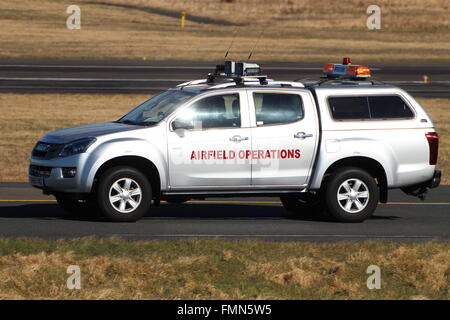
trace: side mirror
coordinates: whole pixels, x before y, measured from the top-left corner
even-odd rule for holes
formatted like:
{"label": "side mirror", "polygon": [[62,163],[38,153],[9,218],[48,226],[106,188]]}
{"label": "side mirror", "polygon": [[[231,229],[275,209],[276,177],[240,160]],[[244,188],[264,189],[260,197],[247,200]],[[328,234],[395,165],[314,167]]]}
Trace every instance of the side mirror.
{"label": "side mirror", "polygon": [[171,124],[173,130],[181,129],[185,129],[190,130],[194,129],[194,125],[193,120],[187,120],[179,119],[175,119]]}

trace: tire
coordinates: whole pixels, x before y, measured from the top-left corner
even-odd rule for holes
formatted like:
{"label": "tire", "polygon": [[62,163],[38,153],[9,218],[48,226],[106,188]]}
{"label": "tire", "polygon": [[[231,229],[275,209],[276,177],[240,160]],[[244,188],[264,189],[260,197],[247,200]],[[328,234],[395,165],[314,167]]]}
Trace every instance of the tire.
{"label": "tire", "polygon": [[95,209],[97,208],[95,203],[92,199],[84,200],[77,200],[68,198],[60,197],[56,197],[57,203],[68,215],[75,217],[91,217],[95,216],[96,211]]}
{"label": "tire", "polygon": [[97,197],[99,208],[102,214],[108,221],[119,222],[133,222],[138,220],[144,216],[149,210],[151,205],[152,193],[151,185],[145,175],[141,172],[131,167],[122,166],[110,168],[100,176],[97,192]]}
{"label": "tire", "polygon": [[369,218],[373,213],[378,205],[379,197],[379,191],[378,186],[373,177],[367,172],[361,169],[354,167],[346,167],[338,170],[330,177],[326,186],[325,199],[328,214],[337,221],[346,222],[361,222]]}
{"label": "tire", "polygon": [[316,195],[308,194],[301,194],[303,195],[290,196],[292,195],[282,196],[281,195],[280,199],[284,207],[288,213],[288,217],[296,218],[297,217],[318,217],[322,213],[323,209],[323,202],[320,194],[314,194]]}

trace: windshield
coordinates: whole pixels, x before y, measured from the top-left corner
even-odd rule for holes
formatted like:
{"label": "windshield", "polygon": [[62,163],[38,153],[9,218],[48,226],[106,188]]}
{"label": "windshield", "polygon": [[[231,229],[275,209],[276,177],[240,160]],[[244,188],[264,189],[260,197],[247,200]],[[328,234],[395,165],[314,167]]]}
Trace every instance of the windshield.
{"label": "windshield", "polygon": [[195,95],[195,93],[178,90],[168,90],[155,96],[141,104],[117,121],[120,122],[134,124],[143,124],[141,125],[156,123],[162,120],[179,106]]}

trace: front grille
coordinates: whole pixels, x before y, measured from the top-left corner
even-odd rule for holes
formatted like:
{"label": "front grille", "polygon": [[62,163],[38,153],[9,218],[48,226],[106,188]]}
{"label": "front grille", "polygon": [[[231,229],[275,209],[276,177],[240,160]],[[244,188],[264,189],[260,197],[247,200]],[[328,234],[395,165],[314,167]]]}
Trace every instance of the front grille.
{"label": "front grille", "polygon": [[49,177],[51,173],[52,167],[43,166],[31,165],[29,167],[29,173],[31,176],[42,177]]}
{"label": "front grille", "polygon": [[59,144],[55,144],[42,142],[38,142],[34,148],[32,152],[32,156],[35,157],[49,159],[55,157],[57,154],[61,145]]}

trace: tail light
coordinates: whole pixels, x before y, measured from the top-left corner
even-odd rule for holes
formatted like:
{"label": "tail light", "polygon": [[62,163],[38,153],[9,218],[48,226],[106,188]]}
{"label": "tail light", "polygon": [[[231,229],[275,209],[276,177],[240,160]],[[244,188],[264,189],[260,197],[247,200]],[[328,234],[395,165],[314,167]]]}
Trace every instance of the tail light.
{"label": "tail light", "polygon": [[429,132],[425,134],[429,145],[429,164],[432,165],[436,165],[438,156],[438,152],[439,138],[437,133],[435,132]]}

